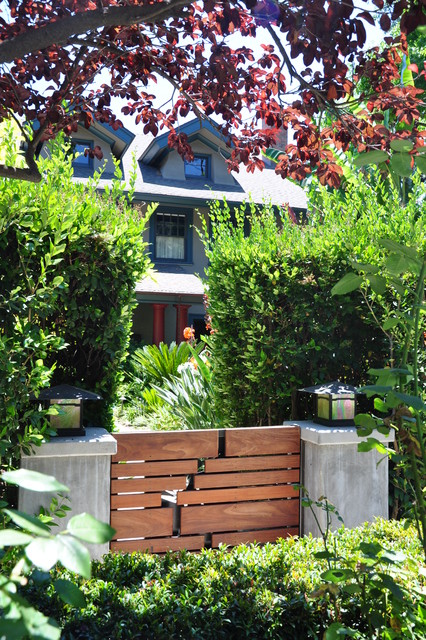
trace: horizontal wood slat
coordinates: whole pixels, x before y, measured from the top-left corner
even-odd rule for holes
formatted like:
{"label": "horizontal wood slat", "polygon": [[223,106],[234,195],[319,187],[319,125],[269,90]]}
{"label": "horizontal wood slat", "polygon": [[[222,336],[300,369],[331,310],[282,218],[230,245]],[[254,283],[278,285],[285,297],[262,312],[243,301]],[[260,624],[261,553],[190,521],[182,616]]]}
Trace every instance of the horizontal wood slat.
{"label": "horizontal wood slat", "polygon": [[124,477],[145,476],[186,475],[197,473],[198,465],[198,460],[156,462],[124,463],[113,463],[111,467],[111,477],[114,478]]}
{"label": "horizontal wood slat", "polygon": [[248,502],[188,507],[182,507],[181,512],[181,535],[189,534],[243,530],[252,530],[255,522],[264,528],[274,528],[283,526],[298,526],[299,518],[299,500],[274,500],[267,502]]}
{"label": "horizontal wood slat", "polygon": [[235,456],[244,456],[287,453],[300,453],[300,428],[296,426],[278,426],[276,427],[238,428],[225,430],[225,453],[226,457]]}
{"label": "horizontal wood slat", "polygon": [[142,510],[122,511],[111,511],[111,525],[116,531],[114,539],[139,538],[168,536],[172,536],[173,532],[173,509],[140,509]]}
{"label": "horizontal wood slat", "polygon": [[117,442],[117,453],[112,458],[112,462],[118,462],[122,460],[130,461],[173,460],[213,457],[217,456],[218,444],[218,430],[203,430],[201,431],[175,432],[157,432],[122,434],[115,435]]}
{"label": "horizontal wood slat", "polygon": [[258,500],[262,500],[286,498],[298,498],[298,491],[291,485],[274,485],[270,486],[249,487],[221,489],[211,489],[191,491],[185,491],[177,493],[177,504],[182,505],[186,504],[190,505],[195,504],[201,504]]}
{"label": "horizontal wood slat", "polygon": [[[198,550],[211,543],[214,548],[221,543],[232,545],[242,543],[275,541],[279,537],[298,534],[299,520],[299,496],[292,483],[299,482],[300,466],[300,428],[291,426],[278,426],[225,430],[221,432],[224,439],[224,454],[219,449],[219,431],[146,432],[117,435],[118,450],[111,463],[111,526],[117,530],[110,549],[123,552],[139,550],[157,553],[182,549]],[[199,472],[201,460],[205,465]]]}
{"label": "horizontal wood slat", "polygon": [[205,461],[205,473],[217,472],[222,473],[232,471],[246,471],[272,469],[299,468],[300,464],[300,455],[286,455],[246,457],[209,459]]}
{"label": "horizontal wood slat", "polygon": [[153,553],[164,553],[168,551],[177,551],[182,549],[191,550],[199,550],[203,548],[205,539],[204,536],[184,536],[178,537],[136,540],[116,541],[111,541],[111,551],[119,551],[124,553],[137,551]]}
{"label": "horizontal wood slat", "polygon": [[292,470],[281,470],[267,471],[218,474],[199,474],[194,477],[194,488],[217,488],[237,486],[244,486],[281,484],[289,482],[299,482],[299,469]]}
{"label": "horizontal wood slat", "polygon": [[138,494],[120,494],[111,496],[111,509],[151,507],[161,507],[162,502],[161,499],[161,493],[142,493]]}
{"label": "horizontal wood slat", "polygon": [[297,527],[293,528],[279,528],[263,530],[238,532],[232,533],[221,533],[212,535],[212,547],[217,547],[221,544],[224,544],[234,546],[241,544],[274,542],[279,538],[284,538],[298,535],[299,531]]}
{"label": "horizontal wood slat", "polygon": [[172,476],[170,477],[151,478],[113,479],[111,482],[111,493],[142,492],[154,492],[168,490],[182,490],[186,488],[187,476]]}

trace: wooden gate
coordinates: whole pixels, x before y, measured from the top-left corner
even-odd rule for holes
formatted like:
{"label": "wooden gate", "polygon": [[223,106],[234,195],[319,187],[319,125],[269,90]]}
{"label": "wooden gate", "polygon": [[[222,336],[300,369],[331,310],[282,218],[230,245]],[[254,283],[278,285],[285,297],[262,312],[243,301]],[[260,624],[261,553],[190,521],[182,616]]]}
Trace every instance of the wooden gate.
{"label": "wooden gate", "polygon": [[293,484],[299,482],[300,455],[300,428],[291,426],[282,426],[221,430],[162,432],[145,432],[115,435],[119,447],[111,465],[111,525],[117,531],[110,549],[117,551],[129,551],[140,550],[154,552],[182,549],[198,550],[204,547],[218,547],[220,543],[235,545],[241,543],[274,541],[278,538],[299,534],[299,495]]}

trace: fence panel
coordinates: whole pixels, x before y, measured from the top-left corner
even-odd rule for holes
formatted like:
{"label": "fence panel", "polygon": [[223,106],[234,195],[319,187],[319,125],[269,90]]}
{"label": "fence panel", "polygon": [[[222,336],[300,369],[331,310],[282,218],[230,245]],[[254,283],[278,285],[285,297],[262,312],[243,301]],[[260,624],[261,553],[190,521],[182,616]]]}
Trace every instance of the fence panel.
{"label": "fence panel", "polygon": [[222,430],[171,432],[146,432],[117,435],[118,449],[111,466],[111,525],[118,531],[111,545],[111,550],[124,551],[142,550],[157,553],[179,549],[198,550],[204,547],[216,547],[222,543],[233,545],[245,542],[264,542],[299,533],[299,495],[292,485],[299,482],[300,458],[300,428],[291,426]]}

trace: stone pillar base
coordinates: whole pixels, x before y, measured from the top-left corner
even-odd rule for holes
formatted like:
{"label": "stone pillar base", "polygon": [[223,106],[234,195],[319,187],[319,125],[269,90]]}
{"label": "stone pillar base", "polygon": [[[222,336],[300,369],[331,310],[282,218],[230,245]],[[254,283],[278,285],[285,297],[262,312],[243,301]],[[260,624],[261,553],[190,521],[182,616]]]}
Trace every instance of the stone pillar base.
{"label": "stone pillar base", "polygon": [[[21,467],[53,476],[71,490],[66,494],[71,500],[66,502],[73,510],[65,517],[57,520],[58,526],[53,528],[55,533],[66,529],[67,523],[72,516],[85,512],[104,522],[110,523],[110,472],[111,456],[117,452],[117,443],[114,437],[102,428],[86,428],[86,436],[68,437],[56,437],[34,449],[34,453],[30,456],[23,454],[21,460]],[[37,514],[41,506],[48,507],[55,494],[35,492],[19,488],[19,509],[31,514]],[[94,545],[87,545],[93,559],[100,559],[109,549],[109,543]]]}
{"label": "stone pillar base", "polygon": [[[388,459],[374,450],[367,452],[358,452],[357,447],[364,439],[357,436],[357,429],[353,427],[325,427],[310,421],[298,421],[284,424],[298,424],[301,429],[302,458],[301,463],[301,483],[306,489],[311,499],[316,500],[324,496],[334,505],[342,518],[346,527],[351,528],[358,526],[367,521],[371,522],[376,517],[388,518]],[[310,509],[302,506],[301,513],[301,534],[322,535]],[[374,431],[372,437],[387,445],[394,441],[394,432],[390,431],[389,437]],[[326,528],[326,512],[313,506],[322,530]],[[342,524],[333,516],[331,528],[336,529]]]}

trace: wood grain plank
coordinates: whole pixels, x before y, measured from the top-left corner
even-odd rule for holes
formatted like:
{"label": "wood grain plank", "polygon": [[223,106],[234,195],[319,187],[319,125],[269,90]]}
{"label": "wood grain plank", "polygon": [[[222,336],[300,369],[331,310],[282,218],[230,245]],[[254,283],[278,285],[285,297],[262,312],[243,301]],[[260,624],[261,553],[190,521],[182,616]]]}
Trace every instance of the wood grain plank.
{"label": "wood grain plank", "polygon": [[220,544],[224,544],[232,546],[236,546],[241,544],[275,542],[280,538],[286,538],[292,536],[297,536],[299,533],[299,529],[296,527],[292,528],[281,528],[262,530],[231,533],[221,533],[212,535],[212,547],[217,548]]}
{"label": "wood grain plank", "polygon": [[300,453],[300,428],[296,426],[278,426],[274,427],[237,428],[225,430],[225,457],[238,456],[262,455],[265,454]]}
{"label": "wood grain plank", "polygon": [[183,461],[148,462],[134,463],[113,463],[111,466],[111,478],[143,476],[145,477],[152,476],[179,475],[187,475],[197,473],[198,467],[198,460],[187,460]]}
{"label": "wood grain plank", "polygon": [[111,525],[116,531],[114,538],[115,540],[119,539],[145,537],[155,537],[172,536],[173,532],[173,509],[143,509],[137,510],[111,511]]}
{"label": "wood grain plank", "polygon": [[152,553],[164,553],[168,551],[175,551],[183,549],[190,550],[199,550],[203,548],[204,544],[204,536],[184,536],[180,537],[146,539],[119,541],[112,541],[110,547],[112,552],[132,552],[136,551]]}
{"label": "wood grain plank", "polygon": [[260,524],[265,528],[288,527],[294,527],[299,525],[299,500],[290,500],[276,500],[265,502],[250,502],[213,505],[182,507],[181,512],[181,535],[245,530],[251,530]]}
{"label": "wood grain plank", "polygon": [[299,482],[299,469],[293,470],[285,470],[250,472],[215,474],[199,474],[194,476],[194,488],[198,489],[207,488],[218,488],[238,486],[244,486],[282,484],[290,482]]}
{"label": "wood grain plank", "polygon": [[127,494],[111,495],[111,509],[129,508],[152,507],[161,507],[161,493],[143,493],[139,494]]}
{"label": "wood grain plank", "polygon": [[182,490],[186,488],[187,476],[173,476],[169,477],[151,478],[117,479],[113,479],[111,482],[111,493],[114,494],[119,493],[142,492],[154,492],[163,491],[167,489],[172,490]]}
{"label": "wood grain plank", "polygon": [[115,434],[118,446],[117,453],[112,458],[112,462],[118,462],[122,460],[130,461],[177,460],[212,457],[218,456],[218,430],[201,430],[197,431],[153,432],[146,432],[127,434]]}
{"label": "wood grain plank", "polygon": [[276,485],[270,486],[266,486],[233,488],[223,489],[211,489],[191,491],[182,491],[177,494],[177,505],[208,504],[217,503],[275,499],[286,498],[298,498],[298,491],[291,485]]}
{"label": "wood grain plank", "polygon": [[300,464],[300,455],[277,455],[249,457],[226,458],[210,459],[205,461],[205,473],[218,472],[241,471],[261,470],[295,468],[299,468]]}

